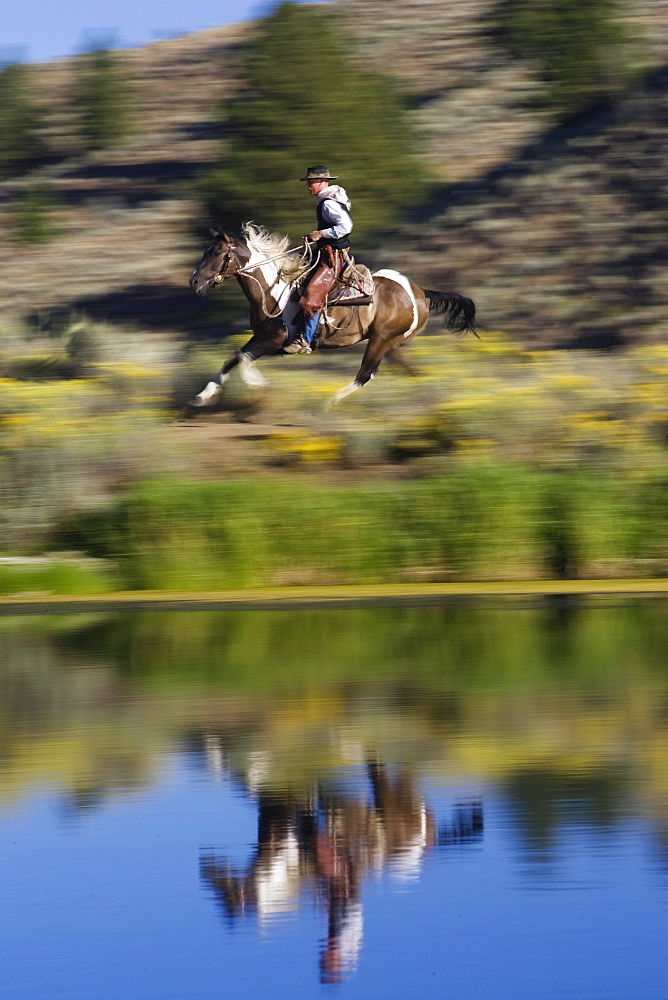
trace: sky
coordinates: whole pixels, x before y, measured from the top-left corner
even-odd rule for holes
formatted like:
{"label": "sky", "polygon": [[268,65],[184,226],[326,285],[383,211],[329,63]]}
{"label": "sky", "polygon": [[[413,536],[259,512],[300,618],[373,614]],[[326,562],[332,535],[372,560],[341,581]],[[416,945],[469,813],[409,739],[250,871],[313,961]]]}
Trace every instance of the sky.
{"label": "sky", "polygon": [[265,14],[276,5],[276,0],[215,0],[211,3],[194,3],[190,0],[61,0],[0,0],[0,61],[40,62],[75,54],[90,46],[91,42],[111,47],[129,47],[225,24],[250,20]]}

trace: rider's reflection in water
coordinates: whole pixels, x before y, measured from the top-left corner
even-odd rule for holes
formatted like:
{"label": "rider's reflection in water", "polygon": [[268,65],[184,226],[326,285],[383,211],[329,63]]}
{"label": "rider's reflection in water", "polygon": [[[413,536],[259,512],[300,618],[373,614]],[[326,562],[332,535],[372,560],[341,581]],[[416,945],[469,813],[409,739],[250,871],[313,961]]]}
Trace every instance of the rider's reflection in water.
{"label": "rider's reflection in water", "polygon": [[361,881],[366,842],[367,826],[364,806],[354,802],[337,803],[329,801],[319,815],[315,816],[312,845],[314,869],[318,892],[324,898],[328,915],[328,934],[322,945],[320,959],[321,982],[338,982],[343,974],[354,970],[362,942],[363,922],[361,900]]}
{"label": "rider's reflection in water", "polygon": [[295,907],[301,890],[308,884],[324,903],[328,914],[327,936],[322,943],[320,958],[320,982],[335,983],[355,970],[362,943],[363,924],[361,890],[365,874],[385,868],[400,879],[417,875],[426,849],[434,845],[459,844],[481,840],[483,829],[481,804],[458,805],[451,823],[438,830],[413,775],[403,771],[393,775],[387,766],[374,760],[367,763],[366,772],[371,792],[370,799],[315,788],[309,796],[295,797],[255,789],[258,808],[258,838],[256,851],[244,871],[234,871],[228,860],[207,854],[201,861],[202,880],[214,892],[230,920],[252,912],[261,920]]}

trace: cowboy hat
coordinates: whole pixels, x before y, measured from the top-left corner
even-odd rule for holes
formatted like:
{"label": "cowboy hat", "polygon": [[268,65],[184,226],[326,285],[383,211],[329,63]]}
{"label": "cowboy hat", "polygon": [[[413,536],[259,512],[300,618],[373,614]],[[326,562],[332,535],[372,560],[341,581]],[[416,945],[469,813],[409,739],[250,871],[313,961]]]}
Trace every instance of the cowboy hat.
{"label": "cowboy hat", "polygon": [[307,172],[306,176],[299,179],[300,181],[317,180],[329,180],[338,179],[338,175],[330,175],[327,167],[320,165],[307,167]]}

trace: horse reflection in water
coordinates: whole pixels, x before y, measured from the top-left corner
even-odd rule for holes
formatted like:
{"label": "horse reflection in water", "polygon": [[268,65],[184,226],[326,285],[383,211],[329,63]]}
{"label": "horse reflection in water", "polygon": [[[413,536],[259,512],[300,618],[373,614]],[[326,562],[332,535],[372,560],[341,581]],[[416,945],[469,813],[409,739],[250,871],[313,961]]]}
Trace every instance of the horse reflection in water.
{"label": "horse reflection in water", "polygon": [[363,926],[361,892],[364,876],[385,868],[399,880],[417,876],[426,850],[438,844],[463,844],[481,840],[483,828],[481,803],[458,805],[452,823],[439,830],[412,775],[404,771],[394,774],[383,764],[374,759],[365,765],[371,796],[355,796],[316,788],[310,795],[300,798],[254,788],[258,809],[258,833],[255,854],[243,872],[234,869],[227,859],[206,855],[201,858],[201,875],[231,921],[253,912],[262,920],[296,907],[301,891],[308,885],[325,904],[328,916],[328,930],[320,954],[320,977],[322,983],[335,983],[355,970],[361,946]]}

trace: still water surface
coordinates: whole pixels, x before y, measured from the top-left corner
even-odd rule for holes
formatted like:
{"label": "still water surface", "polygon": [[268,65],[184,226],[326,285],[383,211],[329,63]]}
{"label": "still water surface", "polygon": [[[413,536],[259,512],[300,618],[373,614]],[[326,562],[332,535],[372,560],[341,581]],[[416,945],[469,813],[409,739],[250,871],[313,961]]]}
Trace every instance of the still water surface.
{"label": "still water surface", "polygon": [[668,995],[664,940],[668,898],[668,603],[646,600],[473,604],[440,607],[276,612],[142,612],[100,616],[0,618],[0,833],[3,996],[17,1000],[157,1000],[222,997],[302,998],[332,994],[343,999],[664,998]]}

